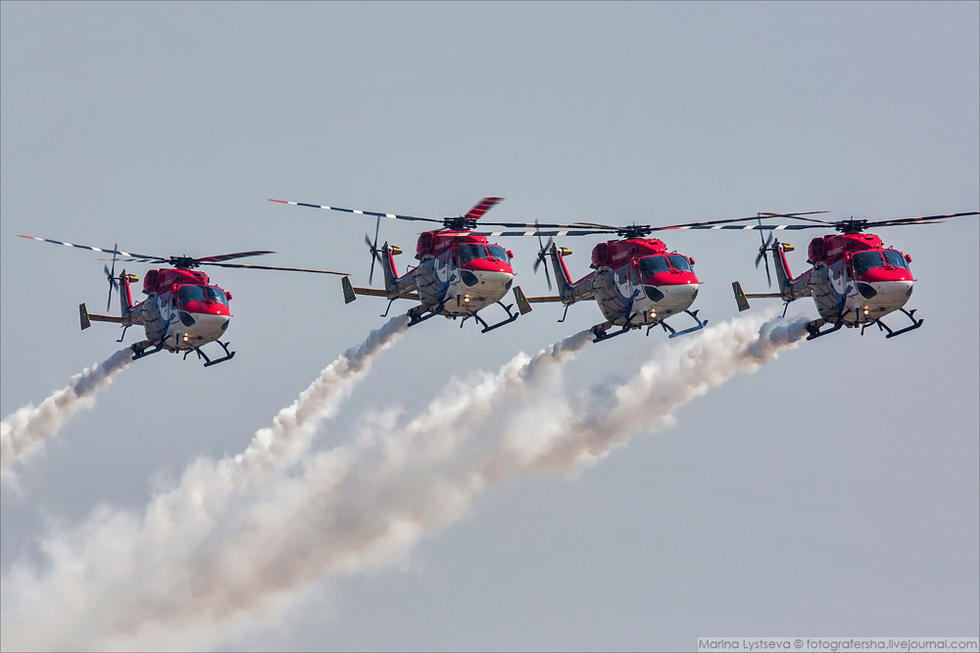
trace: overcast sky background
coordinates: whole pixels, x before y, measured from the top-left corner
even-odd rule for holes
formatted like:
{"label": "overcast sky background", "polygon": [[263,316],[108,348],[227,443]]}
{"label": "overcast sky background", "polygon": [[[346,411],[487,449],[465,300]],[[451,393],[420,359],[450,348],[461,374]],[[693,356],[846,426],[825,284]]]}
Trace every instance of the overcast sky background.
{"label": "overcast sky background", "polygon": [[[261,263],[343,269],[364,285],[370,261],[362,242],[371,220],[268,203],[271,197],[431,216],[458,215],[488,194],[505,197],[490,218],[659,223],[776,211],[832,208],[834,216],[880,218],[977,209],[980,204],[980,3],[492,3],[488,4],[4,3],[0,7],[0,200],[2,416],[47,396],[82,368],[118,349],[112,324],[78,331],[77,304],[103,309],[106,286],[96,254],[18,240],[21,233],[164,255],[274,249]],[[220,648],[293,649],[693,649],[699,634],[977,636],[980,609],[978,547],[978,220],[972,219],[879,232],[885,242],[911,254],[917,284],[909,305],[925,318],[923,329],[892,339],[846,330],[791,351],[753,376],[740,376],[680,411],[675,429],[635,441],[573,479],[530,477],[485,492],[461,522],[428,536],[401,564],[364,575],[325,579],[296,598],[285,614],[244,635],[229,628]],[[380,325],[384,302],[365,298],[345,307],[336,277],[210,269],[214,282],[232,291],[232,361],[212,368],[164,354],[138,362],[17,472],[20,491],[2,486],[2,570],[18,562],[44,566],[37,541],[54,527],[80,523],[98,504],[137,511],[199,457],[238,452],[338,354]],[[519,350],[531,352],[601,320],[595,304],[581,304],[559,325],[560,307],[548,305],[489,335],[439,318],[413,329],[379,363],[317,440],[318,451],[350,440],[366,414],[392,405],[419,410],[450,378],[500,366]],[[695,258],[703,286],[695,306],[714,323],[736,314],[730,281],[763,291],[766,278],[752,267],[758,234],[685,232],[664,240]],[[588,349],[566,372],[574,389],[614,383],[673,342],[637,332]],[[527,294],[545,294],[544,277],[531,274],[536,242],[510,238],[518,279]],[[385,223],[381,237],[413,253],[418,230],[410,223]],[[594,237],[569,241],[571,274],[585,275]],[[804,270],[808,233],[789,236],[791,270]],[[816,315],[812,303],[800,301],[789,314]]]}

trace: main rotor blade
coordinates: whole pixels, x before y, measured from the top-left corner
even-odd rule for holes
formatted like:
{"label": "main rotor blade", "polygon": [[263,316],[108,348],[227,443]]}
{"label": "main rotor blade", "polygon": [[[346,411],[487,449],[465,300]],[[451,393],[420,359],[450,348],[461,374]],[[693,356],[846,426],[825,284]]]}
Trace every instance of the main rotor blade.
{"label": "main rotor blade", "polygon": [[473,235],[495,237],[526,237],[549,236],[557,237],[572,236],[585,236],[599,234],[616,234],[617,230],[613,229],[603,230],[580,230],[576,229],[564,230],[558,230],[548,229],[539,231],[530,230],[526,231],[477,231],[467,232]]}
{"label": "main rotor blade", "polygon": [[[762,217],[768,218],[777,217],[796,219],[824,224],[834,224],[831,222],[802,216],[827,213],[829,210],[812,210],[788,213],[773,213],[765,212],[752,216],[693,222],[659,226],[649,225],[651,231],[679,229],[705,228],[711,225],[750,221],[755,221]],[[588,222],[561,223],[519,222],[484,222],[480,224],[490,226],[521,227],[540,227],[552,229],[574,229],[588,232],[598,232],[605,233],[610,231],[615,233],[625,228],[612,225]]]}
{"label": "main rotor blade", "polygon": [[[715,225],[727,224],[740,222],[757,221],[761,218],[783,217],[784,218],[796,219],[824,224],[833,224],[833,223],[813,218],[802,217],[814,214],[828,213],[828,210],[813,210],[787,213],[776,213],[762,212],[754,216],[750,216],[702,221],[671,225],[659,226],[652,226],[652,230],[694,229],[701,228],[709,228]],[[726,227],[727,228],[741,228],[737,226]]]}
{"label": "main rotor blade", "polygon": [[615,226],[600,225],[592,223],[583,223],[579,222],[569,223],[544,223],[539,221],[531,222],[493,222],[485,221],[480,223],[481,225],[520,228],[524,227],[529,228],[538,227],[552,229],[581,229],[586,230],[605,229],[616,230]]}
{"label": "main rotor blade", "polygon": [[348,273],[316,269],[290,267],[270,266],[246,264],[219,263],[207,262],[203,265],[208,265],[220,267],[231,268],[269,270],[291,271],[313,273],[328,274],[342,276],[350,276]]}
{"label": "main rotor blade", "polygon": [[360,215],[366,215],[396,219],[415,221],[422,221],[438,223],[442,224],[444,220],[427,217],[422,217],[391,213],[347,208],[292,201],[279,200],[270,198],[269,201],[296,206],[301,206],[326,210],[350,213]]}
{"label": "main rotor blade", "polygon": [[269,250],[259,250],[255,251],[252,251],[233,253],[196,258],[195,260],[202,263],[205,262],[219,262],[238,258],[270,254],[276,252]]}
{"label": "main rotor blade", "polygon": [[477,220],[498,203],[502,201],[503,198],[497,197],[485,197],[468,212],[463,217],[468,220]]}
{"label": "main rotor blade", "polygon": [[168,257],[157,256],[121,251],[114,248],[104,248],[55,240],[41,237],[26,235],[19,235],[19,237],[80,249],[86,249],[92,251],[116,255],[123,257],[127,257],[133,260],[143,260],[161,262],[169,261]]}
{"label": "main rotor blade", "polygon": [[940,221],[949,218],[971,216],[980,215],[980,212],[975,211],[973,212],[963,212],[940,215],[923,216],[917,217],[896,218],[867,222],[867,227],[890,226],[894,226],[921,223],[928,223],[931,221]]}

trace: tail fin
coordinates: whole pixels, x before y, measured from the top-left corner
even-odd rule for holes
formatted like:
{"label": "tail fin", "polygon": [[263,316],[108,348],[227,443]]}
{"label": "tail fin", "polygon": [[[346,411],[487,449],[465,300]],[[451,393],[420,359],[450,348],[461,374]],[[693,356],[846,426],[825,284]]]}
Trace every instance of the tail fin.
{"label": "tail fin", "polygon": [[393,290],[397,281],[398,275],[394,260],[394,256],[403,252],[399,247],[393,245],[389,245],[386,240],[381,249],[381,262],[384,275],[385,285],[385,290]]}
{"label": "tail fin", "polygon": [[120,300],[120,315],[123,319],[128,317],[133,308],[133,303],[130,285],[131,282],[137,282],[140,280],[135,275],[127,274],[124,269],[118,277],[120,284],[119,292]]}
{"label": "tail fin", "polygon": [[793,277],[792,273],[790,272],[787,260],[785,256],[785,251],[791,251],[794,249],[791,245],[775,240],[772,245],[773,259],[779,291],[784,297],[788,294]]}
{"label": "tail fin", "polygon": [[552,244],[549,252],[555,274],[556,282],[558,286],[559,295],[563,298],[571,299],[572,295],[572,288],[573,284],[564,261],[564,256],[570,255],[573,252],[569,249]]}

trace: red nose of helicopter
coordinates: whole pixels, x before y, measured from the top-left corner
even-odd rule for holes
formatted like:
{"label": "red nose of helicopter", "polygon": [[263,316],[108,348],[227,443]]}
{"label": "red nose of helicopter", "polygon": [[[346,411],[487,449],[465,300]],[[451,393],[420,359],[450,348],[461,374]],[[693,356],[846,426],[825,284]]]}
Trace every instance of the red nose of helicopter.
{"label": "red nose of helicopter", "polygon": [[643,288],[647,297],[651,302],[656,315],[663,317],[687,310],[693,303],[699,291],[699,282],[696,276],[692,271],[688,271],[672,269],[647,276],[643,281]]}
{"label": "red nose of helicopter", "polygon": [[514,275],[512,267],[508,261],[490,258],[472,260],[460,266],[461,279],[466,286],[489,296],[500,296],[507,292],[511,287]]}
{"label": "red nose of helicopter", "polygon": [[860,295],[858,299],[861,311],[865,319],[871,320],[903,307],[911,296],[914,282],[911,271],[905,268],[896,266],[883,266],[863,271],[856,275],[856,287]]}
{"label": "red nose of helicopter", "polygon": [[230,318],[229,307],[223,303],[211,301],[193,301],[185,304],[179,309],[178,316],[181,324],[179,339],[184,343],[194,345],[218,339],[227,328]]}

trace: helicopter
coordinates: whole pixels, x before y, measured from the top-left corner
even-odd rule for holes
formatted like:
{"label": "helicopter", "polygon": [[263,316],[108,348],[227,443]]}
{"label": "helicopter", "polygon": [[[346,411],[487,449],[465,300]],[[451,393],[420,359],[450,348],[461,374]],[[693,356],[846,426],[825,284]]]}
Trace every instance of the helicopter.
{"label": "helicopter", "polygon": [[[388,308],[381,317],[385,317],[396,299],[418,300],[418,305],[408,310],[410,327],[438,315],[453,319],[462,318],[461,328],[470,317],[482,327],[481,332],[486,333],[510,323],[532,310],[519,286],[513,286],[512,252],[486,239],[487,232],[475,232],[479,218],[503,199],[498,197],[485,197],[464,215],[442,219],[347,208],[275,199],[268,200],[284,204],[377,217],[374,240],[365,234],[365,241],[372,256],[369,283],[373,283],[375,262],[381,263],[384,279],[384,288],[354,287],[347,276],[342,279],[342,287],[346,303],[351,303],[360,295],[384,297],[389,300]],[[443,227],[421,233],[418,238],[415,258],[420,262],[399,276],[393,256],[403,253],[400,247],[385,243],[377,247],[381,217],[401,220],[440,223]],[[493,304],[501,306],[507,315],[498,322],[490,325],[478,312]],[[534,223],[508,222],[482,222],[484,226],[535,227]],[[514,304],[504,304],[501,300],[512,287],[518,311],[512,311]]]}
{"label": "helicopter", "polygon": [[[875,325],[888,339],[920,328],[925,320],[915,318],[916,309],[908,310],[904,307],[913,292],[914,278],[909,267],[911,256],[892,247],[885,247],[879,236],[865,232],[869,229],[894,226],[936,224],[950,218],[980,215],[977,211],[879,220],[854,219],[831,221],[804,217],[812,224],[761,224],[742,227],[769,231],[768,240],[760,235],[761,244],[755,263],[765,262],[767,278],[771,288],[772,282],[767,254],[772,253],[779,293],[745,293],[737,280],[732,285],[739,312],[749,309],[748,298],[778,298],[784,301],[784,316],[790,302],[808,296],[813,298],[820,316],[806,325],[808,341],[845,328],[860,328],[861,336],[869,326]],[[794,250],[793,245],[774,239],[773,232],[777,230],[798,230],[830,227],[840,233],[813,238],[808,246],[808,262],[813,266],[795,278],[790,271],[785,253]],[[911,322],[896,330],[882,321],[883,317],[897,311],[905,315]],[[762,218],[784,217],[761,213]]]}
{"label": "helicopter", "polygon": [[[595,299],[606,321],[591,327],[595,343],[644,327],[647,335],[657,324],[672,338],[703,329],[709,322],[698,317],[698,310],[689,310],[699,292],[700,282],[694,271],[694,259],[675,250],[669,252],[663,240],[647,237],[655,231],[696,228],[716,228],[725,223],[757,218],[748,218],[731,218],[661,226],[645,225],[614,226],[594,223],[574,223],[574,229],[551,231],[539,229],[535,232],[492,232],[491,236],[538,236],[539,252],[534,265],[535,272],[548,257],[554,270],[559,292],[557,296],[525,297],[527,303],[558,302],[564,304],[563,322],[571,305],[579,301]],[[618,239],[597,244],[592,251],[591,266],[594,270],[574,283],[564,263],[573,250],[554,244],[554,237],[602,234],[615,234]],[[685,312],[695,321],[692,326],[679,330],[667,323],[665,319]],[[546,264],[544,269],[549,289],[553,288]],[[806,211],[786,215],[806,215],[822,211]],[[550,237],[547,244],[542,243],[542,235]]]}
{"label": "helicopter", "polygon": [[[116,244],[111,249],[66,242],[33,236],[20,235],[24,238],[112,255],[112,268],[105,264],[104,270],[109,287],[106,311],[110,309],[113,290],[119,290],[120,316],[90,314],[85,303],[79,305],[80,328],[85,331],[95,321],[120,324],[124,330],[117,342],[122,342],[129,326],[139,325],[144,327],[145,339],[132,345],[133,361],[164,350],[174,353],[184,352],[184,360],[193,350],[207,367],[232,359],[236,353],[228,349],[229,343],[219,340],[229,326],[231,292],[213,284],[207,274],[194,268],[207,265],[229,268],[293,271],[344,276],[346,273],[315,269],[228,263],[227,260],[275,253],[269,250],[248,251],[202,257],[176,256],[165,257],[118,250]],[[115,275],[116,260],[169,265],[171,268],[151,269],[144,275],[142,292],[148,297],[137,303],[133,303],[131,284],[139,281],[138,277],[123,270]],[[212,359],[200,349],[209,342],[216,342],[224,351],[223,357]]]}

